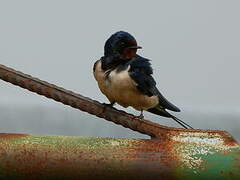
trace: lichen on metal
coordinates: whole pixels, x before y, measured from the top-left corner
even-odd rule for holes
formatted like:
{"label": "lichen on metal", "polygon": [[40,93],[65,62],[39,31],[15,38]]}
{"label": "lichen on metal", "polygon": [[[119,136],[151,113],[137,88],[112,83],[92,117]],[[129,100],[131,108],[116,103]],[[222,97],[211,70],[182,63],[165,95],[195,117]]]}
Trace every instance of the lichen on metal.
{"label": "lichen on metal", "polygon": [[0,134],[0,177],[16,179],[52,179],[50,178],[73,179],[83,178],[92,179],[106,179],[110,178],[119,179],[191,179],[240,179],[240,148],[238,144],[216,144],[178,141],[174,140],[119,139],[105,138],[79,137],[29,135]]}
{"label": "lichen on metal", "polygon": [[[240,161],[238,161],[240,155],[239,146],[231,146],[233,147],[227,146],[223,147],[223,146],[206,145],[200,144],[202,145],[194,144],[186,144],[177,147],[177,151],[181,157],[178,158],[182,163],[181,167],[180,172],[184,171],[188,174],[194,176],[194,174],[199,177],[194,179],[200,179],[204,177],[207,179],[240,179]],[[228,168],[231,167],[231,169]]]}

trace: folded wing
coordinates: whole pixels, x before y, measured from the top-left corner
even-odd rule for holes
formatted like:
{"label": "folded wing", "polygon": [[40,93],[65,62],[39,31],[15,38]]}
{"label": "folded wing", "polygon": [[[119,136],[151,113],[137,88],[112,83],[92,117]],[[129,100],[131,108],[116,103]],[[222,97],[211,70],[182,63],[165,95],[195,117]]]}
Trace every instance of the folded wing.
{"label": "folded wing", "polygon": [[153,77],[152,76],[153,71],[151,67],[150,60],[149,60],[138,55],[136,55],[138,56],[129,62],[129,63],[131,67],[129,71],[129,74],[132,79],[136,82],[138,90],[142,92],[144,94],[149,96],[149,97],[154,95],[158,96],[159,100],[159,104],[157,105],[158,109],[166,109],[177,112],[180,112],[180,109],[168,101],[159,91],[156,86],[156,83]]}

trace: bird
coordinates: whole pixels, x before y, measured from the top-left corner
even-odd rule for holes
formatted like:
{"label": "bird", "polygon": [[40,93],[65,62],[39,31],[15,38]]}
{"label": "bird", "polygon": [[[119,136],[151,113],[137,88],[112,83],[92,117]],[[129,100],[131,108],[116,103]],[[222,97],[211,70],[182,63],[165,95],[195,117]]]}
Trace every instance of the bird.
{"label": "bird", "polygon": [[93,74],[98,84],[100,90],[107,98],[110,102],[110,104],[106,104],[104,105],[112,106],[116,103],[126,108],[130,106],[142,113],[136,118],[143,119],[143,111],[147,111],[164,117],[171,118],[185,128],[188,129],[188,128],[193,129],[192,127],[167,111],[168,110],[176,112],[180,112],[180,109],[167,100],[160,92],[156,86],[156,82],[153,77],[153,70],[151,66],[150,60],[141,56],[137,54],[137,50],[143,48],[140,46],[138,46],[136,39],[129,33],[125,31],[118,31],[110,36],[105,43],[104,48],[104,55],[98,60],[94,63],[93,70]]}

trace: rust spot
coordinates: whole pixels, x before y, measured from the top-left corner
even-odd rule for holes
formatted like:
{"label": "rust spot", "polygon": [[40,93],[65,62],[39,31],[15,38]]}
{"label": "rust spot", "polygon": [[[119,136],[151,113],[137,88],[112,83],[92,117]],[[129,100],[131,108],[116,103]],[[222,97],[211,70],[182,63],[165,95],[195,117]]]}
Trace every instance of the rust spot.
{"label": "rust spot", "polygon": [[14,134],[4,133],[0,133],[0,138],[10,138],[8,139],[13,138],[19,138],[29,136],[28,134]]}
{"label": "rust spot", "polygon": [[224,141],[225,145],[229,146],[233,146],[238,145],[238,142],[232,137],[227,137],[223,139],[225,140]]}

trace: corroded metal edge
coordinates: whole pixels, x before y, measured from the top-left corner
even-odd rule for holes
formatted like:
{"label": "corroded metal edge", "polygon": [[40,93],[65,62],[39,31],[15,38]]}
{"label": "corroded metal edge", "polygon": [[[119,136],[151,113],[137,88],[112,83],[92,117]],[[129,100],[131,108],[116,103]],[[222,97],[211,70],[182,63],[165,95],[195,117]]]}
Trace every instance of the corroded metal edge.
{"label": "corroded metal edge", "polygon": [[218,144],[214,144],[192,141],[190,137],[189,141],[159,140],[129,139],[97,138],[35,135],[25,134],[9,134],[5,133],[0,135],[0,177],[8,179],[98,179],[166,179],[174,179],[183,180],[193,179],[197,180],[204,179],[240,179],[240,145]]}

